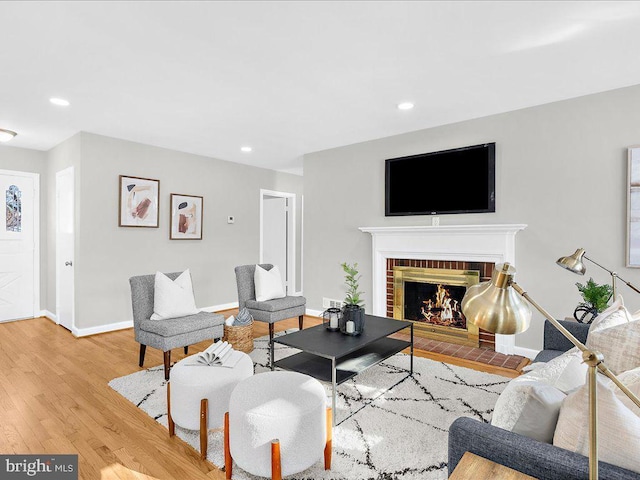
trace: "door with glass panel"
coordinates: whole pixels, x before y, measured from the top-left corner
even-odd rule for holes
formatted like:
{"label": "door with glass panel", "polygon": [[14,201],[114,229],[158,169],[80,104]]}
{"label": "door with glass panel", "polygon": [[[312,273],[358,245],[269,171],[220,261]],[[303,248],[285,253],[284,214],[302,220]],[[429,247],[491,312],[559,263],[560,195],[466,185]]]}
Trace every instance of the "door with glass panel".
{"label": "door with glass panel", "polygon": [[34,318],[36,301],[36,276],[35,272],[37,259],[36,244],[36,193],[37,174],[7,171],[0,172],[0,193],[5,213],[5,220],[0,227],[0,321]]}

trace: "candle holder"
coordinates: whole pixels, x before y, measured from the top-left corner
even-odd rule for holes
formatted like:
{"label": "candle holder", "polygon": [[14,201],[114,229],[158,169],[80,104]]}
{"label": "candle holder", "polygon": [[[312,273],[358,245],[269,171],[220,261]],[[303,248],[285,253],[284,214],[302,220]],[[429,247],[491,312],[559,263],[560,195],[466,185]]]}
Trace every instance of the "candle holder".
{"label": "candle holder", "polygon": [[353,336],[358,336],[363,332],[364,326],[364,309],[357,305],[346,304],[343,308],[342,317],[340,323],[340,329],[343,334]]}
{"label": "candle holder", "polygon": [[323,324],[326,329],[333,332],[340,331],[340,326],[342,317],[342,313],[340,309],[336,308],[329,308],[323,312],[322,316],[323,320]]}

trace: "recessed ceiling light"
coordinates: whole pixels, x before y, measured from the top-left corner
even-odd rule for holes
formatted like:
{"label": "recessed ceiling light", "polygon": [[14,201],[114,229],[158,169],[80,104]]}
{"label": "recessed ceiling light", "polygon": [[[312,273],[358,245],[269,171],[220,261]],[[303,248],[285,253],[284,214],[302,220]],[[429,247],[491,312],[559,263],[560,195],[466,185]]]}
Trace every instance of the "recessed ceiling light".
{"label": "recessed ceiling light", "polygon": [[414,104],[410,102],[402,102],[397,105],[397,108],[401,110],[409,110],[414,108]]}
{"label": "recessed ceiling light", "polygon": [[0,142],[7,142],[14,138],[17,134],[16,132],[9,130],[4,129],[0,129]]}
{"label": "recessed ceiling light", "polygon": [[70,102],[64,99],[53,97],[55,98],[50,98],[50,102],[55,105],[60,106],[69,106],[70,104]]}
{"label": "recessed ceiling light", "polygon": [[242,148],[241,146],[241,151],[247,153],[252,152],[252,147],[248,146],[243,146]]}

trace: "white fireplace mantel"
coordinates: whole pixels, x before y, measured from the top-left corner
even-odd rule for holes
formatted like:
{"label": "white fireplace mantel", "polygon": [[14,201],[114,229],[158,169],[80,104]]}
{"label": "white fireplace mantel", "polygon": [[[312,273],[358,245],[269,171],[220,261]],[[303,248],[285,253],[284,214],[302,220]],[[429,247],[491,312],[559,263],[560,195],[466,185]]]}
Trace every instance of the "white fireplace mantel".
{"label": "white fireplace mantel", "polygon": [[[517,232],[526,228],[526,224],[495,224],[489,225],[404,226],[392,227],[359,227],[360,231],[372,234],[373,300],[373,315],[386,316],[386,261],[390,258],[401,258],[425,260],[440,260],[501,263],[506,262],[515,263],[515,236]],[[507,354],[514,354],[514,336],[496,335],[496,351]]]}

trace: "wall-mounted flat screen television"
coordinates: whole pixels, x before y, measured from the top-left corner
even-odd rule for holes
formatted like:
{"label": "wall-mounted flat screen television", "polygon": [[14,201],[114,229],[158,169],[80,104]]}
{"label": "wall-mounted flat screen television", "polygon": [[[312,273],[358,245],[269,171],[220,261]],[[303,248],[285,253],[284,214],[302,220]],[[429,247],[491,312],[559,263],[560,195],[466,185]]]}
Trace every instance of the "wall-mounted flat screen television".
{"label": "wall-mounted flat screen television", "polygon": [[385,160],[385,216],[429,215],[446,214],[495,212],[495,143],[485,144]]}

